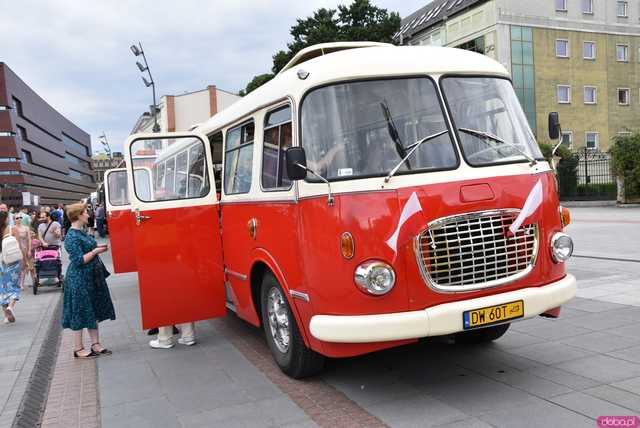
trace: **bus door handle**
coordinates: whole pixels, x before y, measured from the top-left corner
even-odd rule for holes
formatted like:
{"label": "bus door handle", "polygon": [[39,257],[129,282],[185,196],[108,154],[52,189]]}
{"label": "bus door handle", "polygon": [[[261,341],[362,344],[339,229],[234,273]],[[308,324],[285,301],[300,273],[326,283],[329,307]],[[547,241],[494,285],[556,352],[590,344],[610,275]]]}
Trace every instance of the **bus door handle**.
{"label": "bus door handle", "polygon": [[140,226],[141,221],[148,220],[152,218],[150,216],[142,215],[141,216],[139,209],[136,208],[135,213],[136,225]]}

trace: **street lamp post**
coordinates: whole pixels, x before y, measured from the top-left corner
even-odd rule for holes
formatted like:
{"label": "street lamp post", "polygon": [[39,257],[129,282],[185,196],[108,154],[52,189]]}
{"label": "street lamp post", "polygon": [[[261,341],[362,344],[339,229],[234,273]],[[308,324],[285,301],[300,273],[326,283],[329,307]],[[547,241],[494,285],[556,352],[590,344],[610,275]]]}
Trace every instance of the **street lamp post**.
{"label": "street lamp post", "polygon": [[100,141],[103,147],[109,158],[110,160],[112,157],[112,152],[109,144],[107,138],[106,133],[103,131],[102,135],[99,136]]}
{"label": "street lamp post", "polygon": [[142,56],[144,63],[144,65],[137,61],[136,64],[140,71],[141,72],[148,72],[149,81],[143,76],[141,76],[142,80],[146,87],[152,86],[153,100],[152,112],[154,120],[153,132],[159,132],[160,128],[157,119],[157,107],[156,98],[155,83],[152,77],[146,57],[142,47],[141,42],[138,42],[138,46],[134,45],[129,46],[132,52],[135,56]]}

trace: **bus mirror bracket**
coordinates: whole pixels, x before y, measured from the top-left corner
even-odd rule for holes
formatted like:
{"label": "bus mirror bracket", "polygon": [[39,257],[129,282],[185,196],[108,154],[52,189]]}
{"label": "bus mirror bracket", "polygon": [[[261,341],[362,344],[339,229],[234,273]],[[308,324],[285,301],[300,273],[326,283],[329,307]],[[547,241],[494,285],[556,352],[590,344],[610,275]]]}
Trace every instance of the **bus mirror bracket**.
{"label": "bus mirror bracket", "polygon": [[327,202],[329,206],[334,206],[334,200],[330,184],[328,180],[306,166],[306,155],[303,147],[290,147],[285,152],[287,174],[290,180],[295,181],[306,178],[308,172],[310,173],[328,185],[328,197]]}
{"label": "bus mirror bracket", "polygon": [[550,139],[553,140],[558,139],[558,143],[552,148],[551,158],[552,167],[555,171],[555,161],[554,157],[556,152],[562,143],[562,134],[559,116],[558,112],[550,112],[548,118],[548,130]]}

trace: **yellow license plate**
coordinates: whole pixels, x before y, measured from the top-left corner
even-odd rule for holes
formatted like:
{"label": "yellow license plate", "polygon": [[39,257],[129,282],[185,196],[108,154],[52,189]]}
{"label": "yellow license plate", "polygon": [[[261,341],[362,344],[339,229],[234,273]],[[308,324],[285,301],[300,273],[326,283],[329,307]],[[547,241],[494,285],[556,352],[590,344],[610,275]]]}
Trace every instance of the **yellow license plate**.
{"label": "yellow license plate", "polygon": [[524,301],[522,300],[516,301],[507,303],[463,312],[463,328],[466,330],[498,323],[513,319],[524,317]]}

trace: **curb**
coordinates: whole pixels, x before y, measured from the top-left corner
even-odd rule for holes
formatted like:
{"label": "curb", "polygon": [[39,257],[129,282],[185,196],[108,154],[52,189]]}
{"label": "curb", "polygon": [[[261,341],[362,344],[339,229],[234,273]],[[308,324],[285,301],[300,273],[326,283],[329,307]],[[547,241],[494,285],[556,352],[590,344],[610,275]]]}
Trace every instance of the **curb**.
{"label": "curb", "polygon": [[60,319],[62,308],[62,293],[59,293],[57,301],[52,302],[40,325],[38,332],[16,383],[21,385],[12,392],[11,401],[21,399],[11,426],[15,428],[30,427],[35,427],[40,425],[43,416],[53,372],[58,353],[60,334],[62,330]]}

